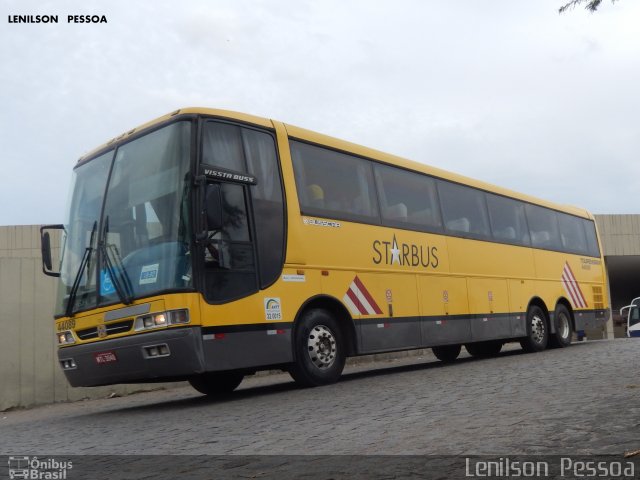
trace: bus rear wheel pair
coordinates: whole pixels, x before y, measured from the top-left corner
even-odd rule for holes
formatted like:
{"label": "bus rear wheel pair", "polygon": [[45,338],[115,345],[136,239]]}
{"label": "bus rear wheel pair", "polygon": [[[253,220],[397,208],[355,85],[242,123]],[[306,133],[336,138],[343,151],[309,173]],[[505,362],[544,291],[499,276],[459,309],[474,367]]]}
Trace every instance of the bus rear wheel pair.
{"label": "bus rear wheel pair", "polygon": [[527,352],[540,352],[548,347],[561,348],[570,345],[572,334],[571,315],[568,308],[560,302],[556,307],[554,314],[554,333],[550,332],[546,314],[540,306],[533,305],[528,309],[526,321],[527,335],[520,342],[523,350]]}

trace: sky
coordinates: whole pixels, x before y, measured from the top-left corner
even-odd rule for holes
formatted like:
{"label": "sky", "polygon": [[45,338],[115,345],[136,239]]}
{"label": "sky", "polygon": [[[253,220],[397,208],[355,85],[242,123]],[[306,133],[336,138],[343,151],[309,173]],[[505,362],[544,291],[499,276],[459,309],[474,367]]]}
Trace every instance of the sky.
{"label": "sky", "polygon": [[[578,8],[559,15],[562,0],[366,0],[84,0],[68,1],[2,0],[0,23],[0,93],[0,145],[2,149],[0,184],[0,225],[61,223],[64,219],[72,168],[80,156],[125,131],[181,107],[196,106],[228,109],[272,118],[556,202],[584,207],[595,213],[639,213],[640,182],[640,2],[632,0],[605,1],[595,14]],[[9,15],[58,14],[58,25],[8,23]],[[108,24],[67,24],[68,14],[105,14]]]}

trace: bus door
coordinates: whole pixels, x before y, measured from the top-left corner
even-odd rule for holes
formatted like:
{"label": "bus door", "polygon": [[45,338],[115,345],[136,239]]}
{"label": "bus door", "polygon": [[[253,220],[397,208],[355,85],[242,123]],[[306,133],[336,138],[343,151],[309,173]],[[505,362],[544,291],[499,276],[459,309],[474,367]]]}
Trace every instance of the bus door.
{"label": "bus door", "polygon": [[[200,174],[207,180],[203,194],[219,206],[207,209],[207,214],[217,207],[220,217],[208,219],[218,224],[215,229],[205,225],[207,245],[204,252],[204,280],[203,291],[206,301],[211,304],[227,303],[267,288],[278,279],[283,267],[285,238],[284,196],[274,133],[208,119],[203,119],[201,125],[201,145]],[[244,311],[245,319],[261,317],[258,300],[254,311]]]}
{"label": "bus door", "polygon": [[208,303],[222,303],[243,297],[257,291],[256,258],[249,214],[246,186],[241,184],[227,183],[214,183],[207,186],[206,192],[207,220],[207,238],[203,239],[204,251],[204,296]]}

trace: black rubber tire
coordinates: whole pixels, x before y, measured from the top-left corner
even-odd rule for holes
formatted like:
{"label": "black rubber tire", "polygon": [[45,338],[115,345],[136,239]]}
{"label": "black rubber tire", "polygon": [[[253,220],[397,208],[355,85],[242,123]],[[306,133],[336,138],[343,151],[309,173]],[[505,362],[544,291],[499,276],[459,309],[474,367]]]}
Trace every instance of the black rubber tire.
{"label": "black rubber tire", "polygon": [[546,316],[543,310],[538,305],[532,305],[527,312],[526,321],[526,328],[527,336],[521,339],[520,343],[524,351],[530,353],[542,351],[547,347],[549,336],[549,329]]}
{"label": "black rubber tire", "polygon": [[561,348],[569,346],[571,344],[572,336],[572,328],[571,315],[567,307],[562,304],[557,304],[554,315],[554,322],[555,332],[549,336],[549,346],[556,348]]}
{"label": "black rubber tire", "polygon": [[498,355],[502,349],[503,343],[502,341],[486,341],[482,342],[478,342],[464,345],[466,349],[471,356],[481,358],[486,358]]}
{"label": "black rubber tire", "polygon": [[462,346],[458,344],[459,345],[450,345],[438,346],[432,347],[433,354],[441,361],[445,363],[451,363],[455,361],[459,355],[461,351]]}
{"label": "black rubber tire", "polygon": [[230,393],[237,388],[244,378],[244,372],[240,371],[229,371],[227,372],[209,372],[190,378],[189,382],[194,389],[203,394],[213,396],[226,394]]}
{"label": "black rubber tire", "polygon": [[346,358],[346,349],[341,330],[337,321],[330,313],[322,309],[312,309],[305,312],[296,326],[294,333],[294,345],[295,361],[289,369],[289,373],[298,385],[305,387],[312,387],[334,383],[338,381],[343,371]]}

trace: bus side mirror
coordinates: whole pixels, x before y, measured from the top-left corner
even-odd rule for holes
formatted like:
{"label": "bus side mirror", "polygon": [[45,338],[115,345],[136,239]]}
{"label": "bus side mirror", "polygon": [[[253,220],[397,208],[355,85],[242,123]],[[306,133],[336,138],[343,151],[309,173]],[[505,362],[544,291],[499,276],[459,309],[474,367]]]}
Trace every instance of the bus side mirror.
{"label": "bus side mirror", "polygon": [[52,265],[51,238],[50,232],[47,230],[64,230],[64,225],[47,225],[40,228],[41,240],[42,270],[43,269],[43,274],[54,277],[60,277],[60,271],[54,271]]}
{"label": "bus side mirror", "polygon": [[207,231],[220,230],[223,224],[222,215],[222,193],[220,184],[216,183],[207,185],[204,210],[205,210]]}

